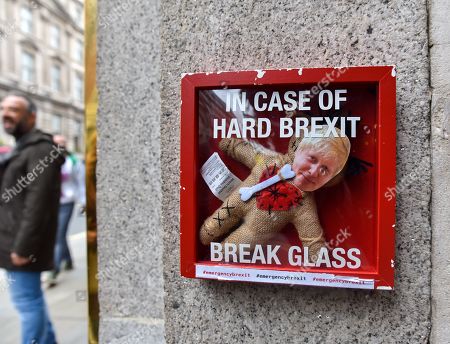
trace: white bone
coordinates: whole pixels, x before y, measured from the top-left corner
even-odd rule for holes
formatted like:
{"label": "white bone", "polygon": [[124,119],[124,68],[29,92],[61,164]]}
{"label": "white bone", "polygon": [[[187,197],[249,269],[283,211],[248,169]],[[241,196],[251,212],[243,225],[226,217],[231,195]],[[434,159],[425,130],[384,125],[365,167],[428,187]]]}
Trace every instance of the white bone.
{"label": "white bone", "polygon": [[249,187],[243,187],[239,189],[240,196],[242,201],[247,201],[252,197],[254,193],[261,191],[266,188],[270,186],[275,184],[281,180],[288,179],[295,177],[295,173],[292,169],[291,165],[286,164],[279,170],[278,174],[253,186]]}

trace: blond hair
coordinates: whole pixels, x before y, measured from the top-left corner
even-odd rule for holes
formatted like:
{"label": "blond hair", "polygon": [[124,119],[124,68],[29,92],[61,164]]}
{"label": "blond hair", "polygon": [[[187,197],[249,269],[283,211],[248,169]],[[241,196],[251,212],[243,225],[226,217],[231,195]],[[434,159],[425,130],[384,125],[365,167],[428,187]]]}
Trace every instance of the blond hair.
{"label": "blond hair", "polygon": [[327,125],[324,125],[320,128],[314,131],[321,137],[304,137],[299,144],[297,150],[311,148],[327,157],[330,157],[338,161],[338,167],[334,174],[337,175],[344,167],[347,161],[350,151],[351,145],[349,140],[347,136],[342,134],[338,128],[334,128],[335,132],[339,135],[337,137],[331,136],[325,138],[325,134],[329,128]]}

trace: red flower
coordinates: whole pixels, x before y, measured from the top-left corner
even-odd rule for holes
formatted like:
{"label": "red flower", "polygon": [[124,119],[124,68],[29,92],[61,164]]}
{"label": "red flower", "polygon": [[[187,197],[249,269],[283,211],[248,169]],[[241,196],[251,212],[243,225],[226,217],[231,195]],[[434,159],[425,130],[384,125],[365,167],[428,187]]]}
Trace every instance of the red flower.
{"label": "red flower", "polygon": [[[290,208],[301,204],[302,196],[301,191],[297,187],[286,181],[281,181],[263,190],[256,194],[257,208],[263,210],[274,211],[285,211],[290,209]],[[275,165],[267,167],[261,176],[259,182],[261,182],[277,174],[279,168]]]}

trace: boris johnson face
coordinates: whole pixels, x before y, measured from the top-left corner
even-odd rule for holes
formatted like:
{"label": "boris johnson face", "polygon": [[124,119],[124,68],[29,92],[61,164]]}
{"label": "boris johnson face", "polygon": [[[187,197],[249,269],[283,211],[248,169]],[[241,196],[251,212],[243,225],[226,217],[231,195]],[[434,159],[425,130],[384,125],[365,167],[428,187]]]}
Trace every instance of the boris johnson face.
{"label": "boris johnson face", "polygon": [[318,189],[324,185],[335,176],[338,168],[338,159],[332,156],[327,156],[322,152],[314,150],[314,148],[297,149],[292,167],[296,175],[293,181],[294,184],[303,191],[311,192]]}

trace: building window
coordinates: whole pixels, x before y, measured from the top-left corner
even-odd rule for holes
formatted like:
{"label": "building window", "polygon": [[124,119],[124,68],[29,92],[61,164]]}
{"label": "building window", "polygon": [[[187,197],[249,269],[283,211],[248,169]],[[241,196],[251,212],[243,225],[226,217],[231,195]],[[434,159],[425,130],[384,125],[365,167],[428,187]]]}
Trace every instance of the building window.
{"label": "building window", "polygon": [[62,117],[59,115],[57,114],[52,116],[52,129],[53,133],[57,134],[61,134],[62,130]]}
{"label": "building window", "polygon": [[56,65],[53,65],[51,68],[51,87],[53,91],[61,92],[61,67]]}
{"label": "building window", "polygon": [[54,25],[53,25],[51,26],[50,27],[50,45],[52,48],[59,49],[60,47],[61,32],[59,27]]}
{"label": "building window", "polygon": [[74,13],[75,17],[75,21],[82,29],[84,26],[83,19],[84,21],[83,14],[83,7],[79,5],[75,5],[75,9]]}
{"label": "building window", "polygon": [[74,123],[75,125],[74,142],[75,151],[80,152],[82,148],[81,145],[81,138],[83,134],[82,130],[83,130],[82,124],[81,121],[77,120],[76,119]]}
{"label": "building window", "polygon": [[33,55],[27,52],[23,51],[21,57],[21,77],[23,81],[30,83],[34,83],[35,81],[35,59]]}
{"label": "building window", "polygon": [[81,121],[77,120],[75,122],[76,129],[75,127],[76,135],[81,137],[83,133],[83,126]]}
{"label": "building window", "polygon": [[81,40],[77,40],[75,41],[74,58],[77,62],[81,63],[83,62],[84,48],[83,42]]}
{"label": "building window", "polygon": [[74,95],[75,99],[79,102],[83,102],[84,95],[83,94],[84,92],[83,87],[84,89],[83,81],[83,77],[79,74],[78,73],[75,75],[74,90],[75,94]]}
{"label": "building window", "polygon": [[33,29],[33,16],[32,11],[29,7],[25,6],[22,6],[20,10],[20,27],[22,32],[27,33],[32,33]]}

